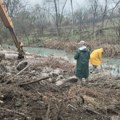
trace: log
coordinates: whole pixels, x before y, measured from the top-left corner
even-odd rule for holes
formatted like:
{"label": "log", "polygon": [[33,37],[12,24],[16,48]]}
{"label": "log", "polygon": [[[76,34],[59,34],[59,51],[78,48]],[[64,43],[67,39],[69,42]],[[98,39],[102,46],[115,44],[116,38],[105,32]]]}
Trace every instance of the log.
{"label": "log", "polygon": [[62,79],[56,82],[56,85],[59,86],[60,86],[66,83],[67,82],[73,82],[71,83],[76,82],[77,82],[78,79],[74,76],[72,77],[71,77],[67,79]]}
{"label": "log", "polygon": [[17,114],[27,119],[28,118],[24,113],[13,110],[12,110],[5,108],[0,107],[0,110],[7,112],[14,113],[12,114]]}
{"label": "log", "polygon": [[43,80],[45,80],[51,77],[48,76],[46,77],[44,77],[40,79],[35,81],[31,81],[24,83],[20,83],[18,86],[22,87],[23,86],[31,84],[42,81]]}
{"label": "log", "polygon": [[[46,77],[45,77],[35,81],[31,81],[23,83],[18,84],[18,86],[23,87],[23,86],[33,84],[39,82],[43,80],[45,80],[51,77],[48,76]],[[59,92],[60,92],[59,88],[57,88],[59,87],[54,84],[50,83],[49,84],[46,80],[45,87],[49,88],[48,87],[53,90]]]}
{"label": "log", "polygon": [[[18,52],[9,50],[10,51],[5,50],[1,50],[3,51],[0,51],[0,57],[2,54],[2,58],[7,59],[17,59],[18,57]],[[33,54],[27,52],[25,53],[26,59],[28,57],[29,58],[33,58],[37,55]]]}
{"label": "log", "polygon": [[11,54],[6,53],[5,55],[5,59],[17,59],[18,58],[18,54],[13,54],[9,53]]}
{"label": "log", "polygon": [[26,67],[19,72],[14,76],[10,79],[13,79],[19,75],[29,67],[30,66],[29,63]]}

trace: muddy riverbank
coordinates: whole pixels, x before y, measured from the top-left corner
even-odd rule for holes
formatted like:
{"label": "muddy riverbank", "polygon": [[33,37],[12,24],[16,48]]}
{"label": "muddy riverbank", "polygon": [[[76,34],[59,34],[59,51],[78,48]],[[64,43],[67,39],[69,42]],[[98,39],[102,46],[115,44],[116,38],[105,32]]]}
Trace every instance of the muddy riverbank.
{"label": "muddy riverbank", "polygon": [[[78,44],[80,40],[64,41],[66,40],[57,40],[47,39],[49,40],[45,40],[41,42],[37,42],[37,43],[35,42],[28,45],[24,44],[24,47],[28,47],[39,48],[39,47],[48,48],[52,49],[63,50],[70,53],[75,52],[76,50],[79,46]],[[114,58],[112,57],[116,58],[120,58],[120,42],[115,43],[113,42],[97,41],[86,41],[87,46],[89,47],[90,51],[93,51],[94,49],[101,48],[101,47],[105,48],[104,55],[103,53],[104,57],[109,57]]]}
{"label": "muddy riverbank", "polygon": [[[59,58],[47,57],[43,57],[32,55],[28,55],[23,63],[27,62],[25,68],[21,66],[19,69],[18,64],[22,61],[19,61],[14,58],[8,58],[2,61],[0,67],[0,107],[0,119],[3,120],[32,120],[73,120],[71,119],[78,120],[102,120],[100,119],[109,120],[119,120],[120,118],[120,78],[114,78],[100,71],[99,73],[90,74],[89,80],[88,84],[80,85],[77,84],[77,80],[74,76],[74,65],[65,60]],[[57,85],[58,81],[64,81],[63,84]]]}

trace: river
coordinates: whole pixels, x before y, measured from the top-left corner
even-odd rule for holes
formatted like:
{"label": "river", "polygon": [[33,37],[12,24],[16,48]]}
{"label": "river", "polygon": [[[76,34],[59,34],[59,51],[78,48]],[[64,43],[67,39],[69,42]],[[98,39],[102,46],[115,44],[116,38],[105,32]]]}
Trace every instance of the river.
{"label": "river", "polygon": [[[70,62],[75,64],[76,62],[74,59],[74,54],[76,53],[69,53],[64,51],[64,50],[53,49],[38,47],[40,48],[30,47],[24,47],[24,50],[27,52],[36,54],[42,56],[51,56],[59,58],[62,58],[69,61]],[[103,58],[103,67],[105,71],[106,72],[113,76],[119,76],[120,78],[120,58]],[[14,49],[15,49],[15,46],[9,46],[9,48]],[[8,48],[8,45],[4,45],[5,48]]]}
{"label": "river", "polygon": [[[63,50],[52,49],[46,48],[39,48],[25,47],[25,49],[24,47],[25,51],[39,55],[44,56],[51,56],[59,58],[62,58],[69,61],[70,62],[75,64],[76,62],[74,59],[74,53],[70,53],[66,52]],[[105,71],[113,76],[120,76],[120,58],[103,58],[103,67]]]}

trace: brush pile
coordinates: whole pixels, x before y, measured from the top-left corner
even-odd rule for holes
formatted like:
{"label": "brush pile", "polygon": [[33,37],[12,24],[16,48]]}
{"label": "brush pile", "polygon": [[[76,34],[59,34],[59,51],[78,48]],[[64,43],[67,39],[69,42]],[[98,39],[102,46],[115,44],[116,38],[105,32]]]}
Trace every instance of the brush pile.
{"label": "brush pile", "polygon": [[[110,76],[100,72],[101,73],[91,74],[88,84],[82,85],[82,86],[77,84],[77,78],[74,77],[74,65],[65,60],[56,58],[48,57],[36,57],[32,58],[28,58],[22,62],[20,61],[7,59],[1,62],[0,69],[0,120],[120,120],[120,78],[114,78]],[[62,84],[57,84],[58,80],[62,82]]]}

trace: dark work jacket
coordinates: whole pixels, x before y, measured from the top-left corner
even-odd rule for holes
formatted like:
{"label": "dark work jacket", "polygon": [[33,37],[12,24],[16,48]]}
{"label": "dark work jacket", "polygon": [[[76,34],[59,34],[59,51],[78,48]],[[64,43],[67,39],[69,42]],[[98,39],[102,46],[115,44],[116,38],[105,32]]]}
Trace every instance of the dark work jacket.
{"label": "dark work jacket", "polygon": [[74,58],[75,59],[77,60],[75,73],[76,77],[80,78],[78,79],[84,78],[88,78],[89,74],[89,64],[90,54],[89,49],[84,46],[82,47],[77,50],[75,55]]}

